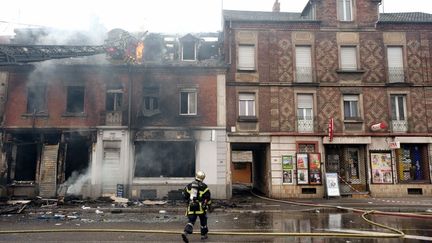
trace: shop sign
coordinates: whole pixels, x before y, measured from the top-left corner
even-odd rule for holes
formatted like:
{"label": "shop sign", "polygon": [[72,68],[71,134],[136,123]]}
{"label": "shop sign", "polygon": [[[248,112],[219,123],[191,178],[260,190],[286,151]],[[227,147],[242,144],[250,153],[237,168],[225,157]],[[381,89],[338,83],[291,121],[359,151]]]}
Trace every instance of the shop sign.
{"label": "shop sign", "polygon": [[326,181],[326,186],[327,196],[340,196],[339,184],[338,177],[337,173],[326,173],[326,177],[325,175]]}
{"label": "shop sign", "polygon": [[396,141],[392,142],[387,143],[389,144],[389,148],[392,149],[399,149],[400,147],[400,143],[399,141]]}

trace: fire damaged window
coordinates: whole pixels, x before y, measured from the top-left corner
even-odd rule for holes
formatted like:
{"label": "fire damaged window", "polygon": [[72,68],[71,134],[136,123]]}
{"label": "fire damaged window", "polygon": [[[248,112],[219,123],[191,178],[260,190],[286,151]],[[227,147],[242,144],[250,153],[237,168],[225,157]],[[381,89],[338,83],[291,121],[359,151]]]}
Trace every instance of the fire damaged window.
{"label": "fire damaged window", "polygon": [[84,86],[68,86],[67,89],[67,103],[66,112],[69,113],[83,113],[84,111],[84,92],[85,94]]}
{"label": "fire damaged window", "polygon": [[196,59],[195,42],[189,41],[182,43],[182,60],[189,61],[193,61]]}
{"label": "fire damaged window", "polygon": [[35,181],[36,175],[36,167],[38,159],[38,147],[36,143],[30,142],[28,143],[24,143],[18,144],[13,148],[12,152],[14,159],[11,166],[13,171],[11,178],[15,181],[21,181],[19,182],[28,181]]}
{"label": "fire damaged window", "polygon": [[141,142],[136,145],[136,162],[134,174],[135,177],[193,177],[195,169],[195,143],[192,141],[153,141],[149,142]]}
{"label": "fire damaged window", "polygon": [[121,110],[122,105],[123,91],[121,88],[110,88],[107,90],[106,97],[106,110],[109,111],[117,111]]}
{"label": "fire damaged window", "polygon": [[159,87],[144,87],[143,92],[143,115],[146,116],[152,116],[159,113]]}
{"label": "fire damaged window", "polygon": [[46,112],[46,85],[33,85],[28,87],[27,98],[27,113],[35,114],[39,113]]}
{"label": "fire damaged window", "polygon": [[197,90],[195,89],[186,89],[180,91],[180,115],[196,115],[197,113]]}

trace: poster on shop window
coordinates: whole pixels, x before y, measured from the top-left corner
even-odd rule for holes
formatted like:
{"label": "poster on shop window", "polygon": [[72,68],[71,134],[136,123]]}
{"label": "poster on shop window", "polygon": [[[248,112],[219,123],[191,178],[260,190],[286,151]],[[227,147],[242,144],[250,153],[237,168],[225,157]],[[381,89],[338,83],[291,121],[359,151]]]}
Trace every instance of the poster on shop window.
{"label": "poster on shop window", "polygon": [[391,154],[387,152],[372,152],[370,153],[371,159],[372,181],[373,183],[378,184],[389,184],[393,183],[392,166],[391,158]]}
{"label": "poster on shop window", "polygon": [[282,158],[283,179],[283,184],[292,184],[293,182],[293,167],[294,169],[293,160],[293,155],[283,155]]}
{"label": "poster on shop window", "polygon": [[309,178],[310,184],[320,184],[322,183],[321,174],[321,167],[320,154],[318,153],[310,153],[309,156]]}
{"label": "poster on shop window", "polygon": [[297,183],[300,184],[307,184],[309,183],[308,164],[308,154],[298,153],[297,156]]}

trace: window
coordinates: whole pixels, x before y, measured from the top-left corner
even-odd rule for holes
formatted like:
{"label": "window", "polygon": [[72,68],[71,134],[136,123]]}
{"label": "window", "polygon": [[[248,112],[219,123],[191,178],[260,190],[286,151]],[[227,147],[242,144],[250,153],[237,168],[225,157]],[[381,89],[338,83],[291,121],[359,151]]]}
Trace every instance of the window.
{"label": "window", "polygon": [[253,45],[239,45],[238,55],[238,70],[242,70],[249,71],[255,70],[255,46]]}
{"label": "window", "polygon": [[430,183],[430,172],[428,158],[427,144],[401,144],[399,149],[395,149],[398,178],[400,183],[414,183],[425,182]]}
{"label": "window", "polygon": [[402,47],[387,47],[388,72],[389,78],[389,82],[391,83],[400,82],[404,82],[405,78],[404,72],[403,57]]}
{"label": "window", "polygon": [[357,119],[360,117],[359,114],[359,109],[358,105],[359,97],[358,95],[345,95],[343,99],[344,99],[344,119],[346,120],[350,120]]}
{"label": "window", "polygon": [[311,47],[309,46],[296,46],[296,77],[296,81],[299,82],[312,82],[312,70],[311,51]]}
{"label": "window", "polygon": [[338,0],[338,19],[341,21],[352,21],[353,19],[352,14],[353,4],[352,0]]}
{"label": "window", "polygon": [[122,89],[119,89],[111,88],[107,90],[106,97],[106,111],[120,111],[122,106],[122,97],[123,93]]}
{"label": "window", "polygon": [[353,46],[344,46],[340,48],[341,53],[340,54],[341,61],[340,62],[340,66],[342,70],[349,70],[347,71],[357,70],[358,66],[357,65],[357,47]]}
{"label": "window", "polygon": [[190,61],[194,61],[196,58],[195,42],[190,41],[186,41],[182,43],[182,60]]}
{"label": "window", "polygon": [[408,129],[408,125],[406,117],[406,96],[404,95],[391,95],[390,98],[391,108],[392,126],[393,132],[406,132]]}
{"label": "window", "polygon": [[313,95],[303,94],[302,95],[298,95],[297,105],[298,131],[301,132],[312,132],[313,130]]}
{"label": "window", "polygon": [[183,115],[196,115],[197,113],[197,95],[196,90],[182,90],[180,93],[180,114]]}
{"label": "window", "polygon": [[146,116],[151,116],[155,114],[159,113],[159,87],[144,87],[143,94],[143,115]]}
{"label": "window", "polygon": [[239,116],[255,116],[255,94],[251,93],[243,93],[239,94]]}
{"label": "window", "polygon": [[46,111],[46,85],[33,85],[28,87],[27,100],[27,113],[33,113],[35,114],[40,113]]}
{"label": "window", "polygon": [[80,113],[84,112],[84,87],[82,86],[68,86],[67,89],[67,103],[66,112],[71,113]]}

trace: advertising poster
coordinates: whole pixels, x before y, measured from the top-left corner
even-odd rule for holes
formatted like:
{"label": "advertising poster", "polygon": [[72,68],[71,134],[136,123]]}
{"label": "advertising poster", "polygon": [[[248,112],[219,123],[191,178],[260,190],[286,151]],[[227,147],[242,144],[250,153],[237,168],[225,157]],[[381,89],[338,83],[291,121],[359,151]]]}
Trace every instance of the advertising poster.
{"label": "advertising poster", "polygon": [[309,154],[309,178],[310,184],[320,184],[322,183],[321,174],[321,167],[320,154],[318,153],[313,153]]}
{"label": "advertising poster", "polygon": [[300,184],[307,184],[309,183],[308,164],[308,154],[304,154],[298,153],[297,156],[297,183]]}
{"label": "advertising poster", "polygon": [[293,171],[294,167],[293,163],[293,155],[285,155],[283,156],[282,157],[282,161],[283,177],[283,181],[281,181],[285,184],[292,184],[293,182]]}
{"label": "advertising poster", "polygon": [[340,196],[339,184],[338,177],[337,173],[326,173],[325,176],[326,182],[326,186],[327,196]]}
{"label": "advertising poster", "polygon": [[372,182],[378,184],[388,184],[393,182],[392,170],[391,155],[390,153],[380,152],[371,152],[371,162],[372,178]]}

